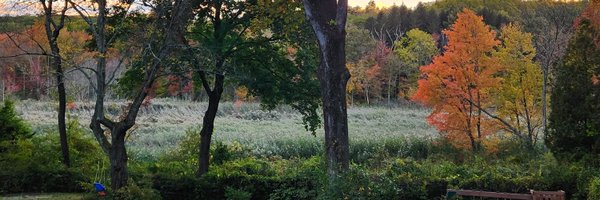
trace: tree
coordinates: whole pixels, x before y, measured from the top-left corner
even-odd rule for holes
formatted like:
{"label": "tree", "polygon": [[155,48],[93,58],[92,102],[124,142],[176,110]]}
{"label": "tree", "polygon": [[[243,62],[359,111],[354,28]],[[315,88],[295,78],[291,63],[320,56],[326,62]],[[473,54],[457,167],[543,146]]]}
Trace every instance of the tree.
{"label": "tree", "polygon": [[[47,56],[49,65],[54,71],[54,75],[56,79],[56,85],[58,96],[58,102],[59,102],[57,119],[58,123],[58,130],[60,137],[62,160],[63,164],[70,167],[70,159],[68,147],[66,124],[66,97],[65,80],[63,65],[63,59],[61,56],[61,45],[58,39],[62,39],[61,34],[65,25],[66,13],[69,7],[67,1],[61,2],[62,6],[54,4],[60,2],[52,1],[40,0],[35,4],[41,7],[43,14],[43,23],[34,23],[31,29],[27,31],[31,33],[30,42],[37,44],[35,52],[30,52],[22,48],[21,43],[17,43],[12,37],[8,37],[22,52],[24,56]],[[33,71],[40,72],[42,67],[39,65],[32,64],[30,67]],[[39,72],[37,77],[31,77],[32,80],[37,80],[37,82],[43,82],[42,77]],[[39,92],[42,87],[36,87]],[[40,38],[43,31],[44,37]],[[21,4],[26,2],[17,2]],[[40,31],[37,27],[42,28]]]}
{"label": "tree", "polygon": [[543,104],[542,109],[542,130],[546,130],[547,125],[548,101],[547,103],[548,92],[552,90],[552,85],[551,80],[554,69],[558,63],[560,63],[565,53],[569,39],[573,31],[572,25],[574,20],[580,12],[580,8],[581,3],[568,3],[556,1],[541,1],[539,2],[532,2],[521,7],[522,20],[527,32],[533,33],[534,37],[534,44],[537,52],[535,60],[540,63],[543,74],[542,97]]}
{"label": "tree", "polygon": [[438,14],[435,9],[430,8],[432,7],[427,7],[420,1],[415,8],[411,16],[412,18],[412,27],[430,33],[430,34],[439,33],[441,24],[440,23],[440,19]]}
{"label": "tree", "polygon": [[15,110],[13,101],[6,100],[2,103],[4,104],[0,109],[0,121],[3,121],[0,125],[0,141],[13,141],[22,138],[26,138],[31,136],[32,132],[28,125],[20,118],[18,116]]}
{"label": "tree", "polygon": [[[67,103],[64,77],[64,71],[62,61],[61,52],[60,54],[61,49],[58,42],[61,31],[64,27],[65,23],[66,13],[69,8],[68,1],[64,1],[62,7],[56,8],[53,0],[40,0],[40,2],[44,11],[44,26],[47,39],[50,50],[50,59],[52,60],[51,65],[54,70],[56,80],[59,104],[58,109],[58,128],[60,137],[61,149],[63,162],[67,167],[71,166],[68,146],[66,124],[66,103]],[[54,20],[57,10],[54,9],[58,9],[58,20]]]}
{"label": "tree", "polygon": [[402,64],[402,67],[392,72],[397,78],[394,86],[395,88],[395,94],[408,98],[410,96],[409,91],[417,87],[416,83],[419,75],[419,67],[430,64],[434,56],[438,54],[437,44],[431,35],[418,29],[412,29],[403,37],[398,41],[394,43],[394,52]]}
{"label": "tree", "polygon": [[323,100],[323,116],[324,122],[326,154],[328,166],[328,176],[331,184],[340,173],[345,172],[349,167],[349,153],[348,130],[347,111],[345,93],[348,79],[350,78],[350,74],[346,66],[345,45],[346,33],[345,29],[347,17],[347,0],[329,0],[325,1],[313,0],[303,0],[306,17],[312,26],[316,36],[320,51],[321,61],[317,74],[320,84],[321,93]]}
{"label": "tree", "polygon": [[[140,107],[152,89],[159,72],[164,65],[169,65],[166,61],[173,52],[185,43],[183,34],[186,30],[188,22],[192,17],[192,10],[195,6],[191,0],[173,0],[155,1],[150,5],[152,13],[147,16],[128,13],[132,1],[124,2],[114,5],[109,9],[107,0],[99,0],[92,2],[77,2],[73,0],[68,0],[71,6],[87,24],[90,32],[92,32],[93,44],[90,45],[95,54],[96,66],[93,70],[96,83],[94,87],[96,97],[93,115],[90,124],[93,133],[103,150],[109,157],[110,165],[111,186],[113,190],[117,190],[127,185],[128,178],[127,155],[125,144],[125,138],[129,129],[134,126]],[[132,51],[138,51],[139,56],[129,60],[131,64],[130,69],[124,80],[129,80],[131,101],[129,105],[117,120],[109,119],[104,112],[104,102],[108,83],[113,80],[112,75],[107,78],[107,59],[116,54],[111,54],[109,50],[117,48],[116,41],[131,41],[128,45]],[[131,25],[139,25],[140,30],[144,30],[144,34],[128,35],[136,32],[131,29]],[[126,57],[118,58],[119,65],[123,64]],[[94,10],[97,13],[89,13]]]}
{"label": "tree", "polygon": [[47,92],[45,89],[49,87],[45,78],[48,71],[45,67],[49,57],[48,48],[43,22],[37,21],[29,28],[21,32],[4,33],[4,37],[0,38],[0,48],[2,48],[0,55],[2,63],[6,92],[25,98],[41,99]]}
{"label": "tree", "polygon": [[366,6],[365,7],[365,13],[372,14],[373,14],[377,13],[378,9],[374,0],[370,0]]}
{"label": "tree", "polygon": [[600,114],[598,110],[600,106],[600,85],[598,79],[600,72],[600,45],[595,44],[600,34],[597,28],[600,24],[592,19],[600,17],[597,9],[600,5],[600,1],[595,0],[590,3],[576,24],[576,31],[568,46],[566,54],[558,70],[551,97],[551,112],[549,118],[549,126],[545,142],[554,154],[558,157],[565,160],[578,160],[587,157],[597,161],[598,155],[600,155]]}
{"label": "tree", "polygon": [[418,89],[412,99],[434,108],[427,121],[443,133],[456,146],[469,148],[475,151],[479,150],[481,141],[494,132],[494,120],[482,113],[491,105],[490,92],[499,86],[501,79],[495,76],[502,69],[490,55],[499,42],[495,38],[496,33],[483,23],[483,19],[467,8],[458,14],[457,20],[449,29],[444,31],[449,40],[443,55],[435,57],[432,64],[420,68],[424,78],[418,81]]}
{"label": "tree", "polygon": [[367,54],[375,48],[377,42],[372,36],[367,29],[362,28],[356,26],[350,23],[346,28],[347,33],[346,46],[347,61],[350,63],[356,62],[363,58]]}
{"label": "tree", "polygon": [[[204,1],[197,17],[203,20],[197,20],[193,28],[194,33],[193,38],[199,45],[190,47],[201,53],[198,58],[194,57],[194,71],[208,97],[208,107],[204,114],[200,138],[197,175],[201,176],[209,170],[211,140],[214,130],[214,124],[227,76],[241,77],[241,84],[247,84],[252,94],[263,97],[263,106],[273,109],[278,104],[288,104],[303,114],[303,121],[309,130],[314,131],[320,122],[315,111],[319,104],[313,101],[318,97],[306,89],[315,89],[311,84],[310,74],[302,72],[313,63],[308,57],[295,60],[293,54],[282,54],[282,49],[291,48],[303,54],[311,48],[297,41],[307,40],[302,30],[303,21],[299,14],[300,3],[290,1],[227,1],[215,0],[213,1]],[[272,85],[259,84],[255,79],[262,76],[266,76],[264,80]],[[235,83],[239,80],[230,80]],[[292,80],[294,83],[285,83]],[[286,92],[276,92],[286,90]]]}
{"label": "tree", "polygon": [[503,81],[496,98],[498,117],[506,120],[509,124],[508,130],[513,133],[520,139],[525,142],[528,147],[533,148],[537,141],[539,132],[538,129],[541,125],[542,97],[541,90],[543,77],[539,64],[533,61],[536,53],[535,49],[532,43],[532,35],[529,33],[524,33],[518,25],[509,24],[501,29],[501,36],[502,44],[494,55],[502,66],[506,66],[503,75]]}

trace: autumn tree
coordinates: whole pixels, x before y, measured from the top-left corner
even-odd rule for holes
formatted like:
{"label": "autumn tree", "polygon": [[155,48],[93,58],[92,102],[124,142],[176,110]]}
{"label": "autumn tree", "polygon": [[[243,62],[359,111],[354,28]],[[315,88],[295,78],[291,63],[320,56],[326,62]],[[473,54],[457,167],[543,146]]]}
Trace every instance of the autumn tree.
{"label": "autumn tree", "polygon": [[536,144],[542,123],[542,92],[541,90],[543,77],[541,69],[538,63],[533,61],[536,54],[536,50],[532,42],[532,35],[521,31],[521,26],[510,24],[501,29],[501,38],[502,43],[499,48],[494,54],[500,65],[504,66],[505,70],[502,76],[503,80],[496,99],[498,117],[508,123],[505,125],[507,130],[526,143],[527,146],[531,148]]}
{"label": "autumn tree", "polygon": [[432,60],[433,56],[437,55],[438,53],[437,45],[433,37],[429,34],[418,29],[412,29],[402,38],[394,43],[394,52],[401,62],[401,67],[391,73],[397,77],[394,85],[395,89],[395,94],[409,99],[411,90],[414,91],[419,75],[419,67],[430,64]]}
{"label": "autumn tree", "polygon": [[49,56],[44,28],[42,21],[36,21],[32,26],[20,32],[15,32],[5,33],[0,36],[0,58],[2,61],[0,65],[3,76],[4,92],[10,94],[23,98],[27,98],[40,99],[48,94],[48,81],[46,78],[48,73],[47,64]]}
{"label": "autumn tree", "polygon": [[[47,56],[49,67],[53,69],[56,82],[56,87],[58,95],[58,114],[57,118],[58,130],[60,138],[62,158],[62,162],[68,167],[70,166],[70,159],[68,147],[66,124],[66,109],[67,97],[65,85],[65,73],[61,49],[64,44],[61,44],[59,40],[65,37],[60,35],[66,33],[63,29],[65,26],[66,13],[69,8],[68,1],[58,2],[51,0],[40,0],[33,4],[38,6],[42,9],[43,17],[42,23],[37,23],[29,30],[33,33],[30,39],[35,43],[38,48],[31,52],[22,48],[11,36],[10,38],[17,47],[22,50],[23,56]],[[41,68],[41,66],[31,65],[32,68]],[[41,80],[41,76],[30,78]],[[43,33],[45,33],[43,38],[38,37]],[[27,3],[24,1],[20,1],[16,3]],[[40,30],[35,28],[39,27],[44,27]],[[42,87],[37,87],[38,90]]]}
{"label": "autumn tree", "polygon": [[556,79],[551,97],[551,107],[552,111],[549,116],[549,127],[545,142],[554,154],[558,157],[565,160],[578,160],[586,157],[595,160],[595,165],[600,154],[600,112],[598,112],[600,105],[600,45],[598,41],[600,37],[600,11],[600,1],[594,0],[588,6],[578,20],[573,38],[570,40],[565,57],[557,71]]}
{"label": "autumn tree", "polygon": [[495,39],[496,33],[483,23],[483,19],[467,8],[458,14],[456,22],[447,30],[442,31],[448,38],[448,43],[445,47],[445,53],[434,58],[432,64],[421,67],[421,72],[424,78],[418,81],[418,89],[412,99],[432,108],[432,112],[428,118],[428,122],[437,128],[454,144],[459,147],[468,148],[476,151],[481,149],[481,141],[494,132],[494,120],[483,113],[491,104],[490,92],[499,86],[501,79],[495,76],[501,69],[491,55],[499,42]]}

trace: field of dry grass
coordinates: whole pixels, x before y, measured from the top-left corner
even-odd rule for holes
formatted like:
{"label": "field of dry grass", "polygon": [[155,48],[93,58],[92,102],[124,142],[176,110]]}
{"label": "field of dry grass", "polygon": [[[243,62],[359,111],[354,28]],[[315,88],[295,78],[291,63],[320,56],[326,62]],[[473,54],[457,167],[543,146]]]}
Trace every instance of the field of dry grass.
{"label": "field of dry grass", "polygon": [[[267,156],[277,155],[284,156],[308,156],[321,151],[323,138],[321,129],[317,130],[316,136],[305,130],[301,122],[301,116],[288,107],[280,107],[273,111],[266,111],[261,109],[259,104],[253,103],[247,103],[237,107],[232,103],[226,102],[221,104],[215,127],[214,141],[221,141],[225,143],[239,143],[256,155]],[[349,133],[352,146],[361,150],[355,150],[354,154],[368,154],[382,147],[401,150],[408,147],[402,147],[413,143],[403,141],[412,138],[428,138],[436,136],[436,130],[428,125],[424,118],[428,115],[429,110],[412,105],[407,106],[385,107],[350,107],[348,111],[349,117]],[[137,124],[130,133],[128,140],[130,153],[138,158],[146,159],[152,159],[176,147],[179,142],[183,139],[187,131],[197,131],[202,120],[203,112],[208,104],[201,102],[194,102],[166,99],[155,99],[150,106],[143,108],[137,120]],[[17,103],[17,110],[33,127],[40,135],[54,132],[56,121],[56,103],[37,101],[22,101]],[[72,119],[77,119],[86,127],[92,113],[93,103],[78,102],[74,108],[68,112]],[[120,110],[127,104],[123,103],[109,102],[107,106],[107,114],[114,118],[118,117]]]}

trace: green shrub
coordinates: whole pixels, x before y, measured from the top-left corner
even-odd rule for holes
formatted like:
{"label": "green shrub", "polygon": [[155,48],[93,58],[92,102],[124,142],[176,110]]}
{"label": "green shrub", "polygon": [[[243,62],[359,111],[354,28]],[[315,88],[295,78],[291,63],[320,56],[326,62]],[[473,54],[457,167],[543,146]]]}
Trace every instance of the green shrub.
{"label": "green shrub", "polygon": [[103,153],[92,138],[84,135],[83,130],[76,120],[71,120],[68,125],[68,136],[70,147],[69,149],[72,161],[72,168],[66,168],[60,161],[60,146],[58,133],[53,132],[29,138],[20,138],[13,142],[0,142],[0,147],[6,151],[0,152],[0,193],[43,192],[80,192],[85,190],[81,186],[94,181],[93,178],[97,171],[97,163],[106,159]]}
{"label": "green shrub", "polygon": [[225,190],[225,195],[226,199],[231,200],[250,200],[252,195],[253,194],[244,190],[238,189],[231,187],[226,187]]}
{"label": "green shrub", "polygon": [[112,195],[112,199],[121,200],[157,200],[162,199],[158,192],[152,189],[139,187],[139,186],[134,183],[129,184],[129,185],[118,190]]}
{"label": "green shrub", "polygon": [[[31,137],[32,132],[28,124],[25,123],[18,115],[15,110],[14,106],[14,102],[5,99],[4,104],[0,110],[0,126],[0,141],[13,141],[18,139],[27,138]],[[0,147],[0,153],[2,150]]]}
{"label": "green shrub", "polygon": [[600,177],[594,177],[590,182],[588,188],[588,194],[587,199],[590,200],[595,200],[600,199]]}

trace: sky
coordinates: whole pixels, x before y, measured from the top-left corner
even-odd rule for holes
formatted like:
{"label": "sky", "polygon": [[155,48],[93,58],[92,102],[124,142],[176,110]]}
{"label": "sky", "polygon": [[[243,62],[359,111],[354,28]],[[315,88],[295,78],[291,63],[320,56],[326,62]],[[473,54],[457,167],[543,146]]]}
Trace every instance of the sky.
{"label": "sky", "polygon": [[[399,6],[403,4],[410,8],[414,8],[419,2],[431,2],[436,0],[375,0],[376,5],[379,7],[387,7],[391,6],[395,4]],[[371,0],[348,0],[349,6],[359,6],[364,7]]]}
{"label": "sky", "polygon": [[[436,0],[375,0],[375,4],[376,3],[378,7],[387,7],[391,6],[395,4],[399,6],[400,5],[404,4],[408,7],[410,8],[414,8],[418,3],[419,2],[431,2]],[[25,11],[22,10],[29,10],[27,9],[17,9],[17,11],[14,10],[16,9],[11,9],[11,4],[10,2],[14,0],[0,0],[0,16],[3,15],[16,15],[21,14]],[[349,6],[359,6],[364,7],[371,0],[348,0]],[[27,11],[24,12],[27,13]]]}

